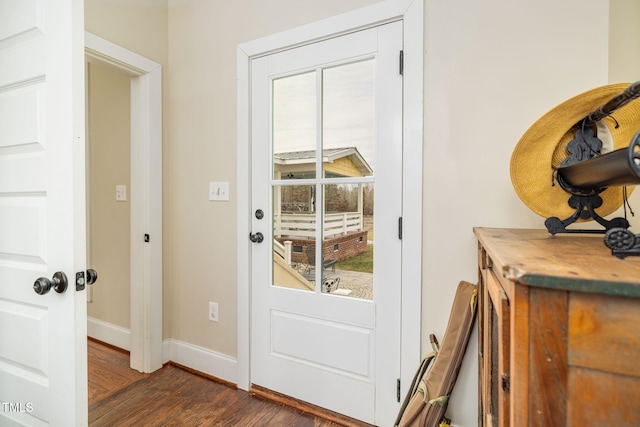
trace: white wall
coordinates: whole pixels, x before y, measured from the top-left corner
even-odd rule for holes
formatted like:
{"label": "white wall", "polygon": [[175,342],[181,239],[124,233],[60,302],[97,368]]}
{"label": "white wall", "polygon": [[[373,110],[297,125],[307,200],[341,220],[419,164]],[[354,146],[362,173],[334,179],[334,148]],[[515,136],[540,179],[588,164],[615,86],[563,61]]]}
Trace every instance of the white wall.
{"label": "white wall", "polygon": [[634,82],[640,80],[640,3],[636,0],[615,0],[610,2],[610,30],[609,49],[610,71],[609,78],[611,82],[625,81]]}

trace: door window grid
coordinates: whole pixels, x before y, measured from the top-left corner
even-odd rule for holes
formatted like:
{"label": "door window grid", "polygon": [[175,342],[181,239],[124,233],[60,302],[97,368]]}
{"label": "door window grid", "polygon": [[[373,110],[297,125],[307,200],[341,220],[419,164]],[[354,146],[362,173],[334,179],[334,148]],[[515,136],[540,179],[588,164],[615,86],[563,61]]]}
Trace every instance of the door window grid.
{"label": "door window grid", "polygon": [[[373,59],[369,58],[272,79],[272,178],[271,187],[274,210],[274,249],[286,252],[294,244],[293,240],[287,245],[287,236],[281,234],[283,222],[288,219],[299,225],[297,230],[287,229],[294,233],[303,234],[307,244],[295,244],[302,250],[292,257],[291,263],[312,286],[315,293],[336,293],[347,296],[354,290],[344,288],[338,291],[341,278],[335,270],[339,258],[350,258],[359,252],[370,256],[368,273],[344,271],[343,275],[349,274],[352,282],[362,275],[372,288],[373,258],[368,236],[373,231],[363,232],[365,221],[361,196],[359,210],[350,215],[345,212],[334,212],[325,205],[325,189],[339,189],[333,192],[339,199],[341,189],[356,184],[361,192],[363,183],[374,183],[373,170],[369,164],[375,157],[373,87]],[[340,244],[332,241],[326,226],[338,220],[342,220],[345,235],[351,232],[346,222],[355,223],[360,235],[353,235],[351,251],[333,250]],[[291,199],[283,198],[285,188],[295,186],[299,188],[300,184],[308,185],[308,195]],[[369,141],[369,145],[357,144],[348,135],[354,116],[361,127],[352,132]],[[314,219],[284,214],[287,209],[296,208]],[[340,106],[353,99],[357,101],[343,111],[333,114]],[[349,98],[349,73],[357,88]],[[353,77],[361,68],[368,72],[367,78]],[[358,296],[373,299],[373,290],[369,289]],[[315,226],[314,242],[309,237],[309,223]],[[326,139],[332,140],[337,148],[327,148]],[[368,152],[369,162],[358,150]],[[315,102],[310,102],[308,97],[315,94]],[[291,137],[301,139],[282,143]],[[328,202],[335,207],[336,201],[332,199]],[[325,96],[327,86],[330,96]],[[315,133],[315,142],[310,140]],[[372,225],[372,218],[366,222]],[[310,149],[315,143],[315,150]]]}

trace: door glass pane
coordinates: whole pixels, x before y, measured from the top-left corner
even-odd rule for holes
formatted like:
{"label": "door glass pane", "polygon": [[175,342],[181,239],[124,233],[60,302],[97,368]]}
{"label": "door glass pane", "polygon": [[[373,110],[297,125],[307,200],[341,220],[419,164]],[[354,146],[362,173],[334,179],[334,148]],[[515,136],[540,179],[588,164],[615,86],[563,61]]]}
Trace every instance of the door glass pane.
{"label": "door glass pane", "polygon": [[276,79],[273,81],[272,132],[273,145],[274,179],[292,179],[315,178],[316,122],[316,72],[310,72]]}
{"label": "door glass pane", "polygon": [[333,184],[324,186],[325,207],[324,211],[322,275],[322,291],[335,294],[365,299],[373,300],[373,250],[374,246],[373,225],[373,205],[374,183],[365,184]]}
{"label": "door glass pane", "polygon": [[351,177],[372,176],[375,164],[374,124],[375,114],[374,91],[374,59],[357,62],[328,68],[323,70],[323,105],[322,109],[323,119],[323,171],[325,177]]}
{"label": "door glass pane", "polygon": [[[273,164],[274,180],[314,179],[316,175],[316,84],[316,71],[275,79],[273,83],[272,102],[273,132],[272,136]],[[315,291],[315,268],[313,257],[315,250],[315,238],[316,204],[315,186],[304,185],[300,186],[273,186],[274,210],[273,214],[274,236],[273,262],[274,266],[273,285],[309,291]]]}
{"label": "door glass pane", "polygon": [[309,291],[315,291],[315,268],[313,256],[315,252],[315,186],[302,185],[300,186],[273,186],[273,228],[274,232],[273,247],[273,285]]}

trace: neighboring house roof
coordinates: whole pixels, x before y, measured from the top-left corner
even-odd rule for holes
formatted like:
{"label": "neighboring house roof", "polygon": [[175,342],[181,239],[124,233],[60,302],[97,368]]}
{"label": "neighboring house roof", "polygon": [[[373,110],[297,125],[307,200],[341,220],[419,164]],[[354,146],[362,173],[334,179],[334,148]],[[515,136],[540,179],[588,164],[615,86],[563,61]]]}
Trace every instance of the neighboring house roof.
{"label": "neighboring house roof", "polygon": [[[324,149],[322,153],[325,173],[337,176],[369,176],[373,175],[373,170],[355,147]],[[305,175],[315,172],[316,150],[309,150],[307,151],[302,151],[279,153],[274,153],[274,164],[277,170],[283,173],[293,173]],[[336,165],[332,168],[330,165]]]}

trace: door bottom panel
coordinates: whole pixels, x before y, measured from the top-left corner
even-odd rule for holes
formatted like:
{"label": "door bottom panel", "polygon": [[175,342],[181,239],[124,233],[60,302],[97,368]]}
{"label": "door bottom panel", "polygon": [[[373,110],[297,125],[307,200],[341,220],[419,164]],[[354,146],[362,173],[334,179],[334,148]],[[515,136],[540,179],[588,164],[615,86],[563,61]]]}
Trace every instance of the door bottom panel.
{"label": "door bottom panel", "polygon": [[371,359],[374,330],[321,319],[278,311],[271,311],[271,336],[272,354],[295,360],[307,364],[314,365],[319,369],[324,369],[328,371],[342,371],[346,374],[359,376],[363,380],[372,380],[372,365]]}

